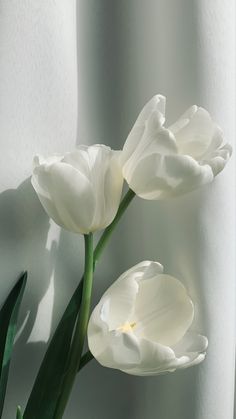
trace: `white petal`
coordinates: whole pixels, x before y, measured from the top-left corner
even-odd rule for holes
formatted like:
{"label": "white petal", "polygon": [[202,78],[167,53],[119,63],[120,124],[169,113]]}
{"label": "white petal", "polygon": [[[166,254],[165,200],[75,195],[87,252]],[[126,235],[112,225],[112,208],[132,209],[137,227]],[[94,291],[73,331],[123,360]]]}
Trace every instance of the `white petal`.
{"label": "white petal", "polygon": [[208,153],[204,156],[203,161],[204,164],[208,164],[211,168],[214,175],[215,176],[223,170],[225,166],[232,154],[232,148],[230,144],[225,144],[225,145],[218,149],[214,151]]}
{"label": "white petal", "polygon": [[106,301],[106,309],[107,317],[102,319],[107,322],[110,331],[123,325],[132,315],[134,309],[134,305],[139,287],[139,283],[143,278],[147,279],[152,277],[157,274],[162,273],[163,269],[162,265],[156,262],[147,261],[143,261],[125,272],[109,287],[103,296],[99,304],[101,307]]}
{"label": "white petal", "polygon": [[145,145],[141,150],[139,146],[128,161],[123,167],[123,174],[131,189],[135,191],[136,194],[147,199],[155,199],[159,196],[162,189],[162,182],[164,189],[168,184],[164,176],[161,174],[163,157],[167,155],[176,155],[178,152],[175,139],[170,131],[162,128],[157,133],[148,125],[144,134],[146,136]]}
{"label": "white petal", "polygon": [[[123,166],[123,174],[127,182],[130,184],[130,180],[133,172],[138,164],[142,160],[148,155],[154,153],[163,152],[169,154],[175,153],[177,150],[174,137],[170,132],[166,133],[166,130],[161,127],[159,121],[159,116],[157,112],[153,111],[153,112],[150,116],[146,122],[144,130],[142,136],[135,149],[130,157]],[[170,138],[169,134],[170,133],[173,138]]]}
{"label": "white petal", "polygon": [[[88,342],[90,350],[99,363],[107,367],[119,369],[129,374],[142,376],[162,374],[199,363],[204,359],[207,345],[207,339],[192,332],[185,333],[191,325],[193,317],[193,305],[183,285],[175,278],[162,274],[163,267],[156,262],[144,261],[124,273],[106,292],[99,303],[95,308],[90,318],[88,328]],[[126,328],[118,327],[126,324],[131,325],[132,321],[132,327]]]}
{"label": "white petal", "polygon": [[138,338],[138,342],[140,353],[140,361],[135,366],[131,366],[127,365],[127,367],[122,369],[122,371],[132,375],[143,376],[148,376],[157,375],[169,372],[172,372],[189,361],[188,357],[184,356],[178,359],[175,355],[174,351],[170,347],[162,345],[158,343],[150,341],[144,338]]}
{"label": "white petal", "polygon": [[174,179],[177,183],[175,187],[173,192],[173,196],[186,193],[206,184],[211,182],[214,177],[211,167],[207,164],[201,164],[195,160],[190,156],[176,155],[178,156],[165,156],[165,165],[166,175],[167,179]]}
{"label": "white petal", "polygon": [[107,309],[105,301],[104,304],[96,306],[90,318],[88,326],[88,345],[91,352],[96,359],[104,366],[112,368],[120,369],[133,366],[140,362],[140,358],[138,340],[134,334],[127,334],[112,330],[109,331],[109,328],[106,322],[108,313],[104,313]]}
{"label": "white petal", "polygon": [[39,166],[44,164],[49,165],[53,163],[60,162],[63,158],[63,156],[58,154],[58,155],[56,154],[47,158],[45,158],[41,155],[36,155],[33,160],[33,169]]}
{"label": "white petal", "polygon": [[119,152],[114,151],[104,145],[97,144],[93,146],[80,146],[75,151],[68,153],[64,156],[53,156],[45,160],[38,156],[34,159],[35,169],[32,179],[32,183],[44,208],[57,224],[71,231],[78,233],[86,233],[102,229],[109,225],[114,218],[118,209],[122,192],[123,180],[122,172],[119,162]]}
{"label": "white petal", "polygon": [[169,128],[173,133],[175,135],[180,153],[189,155],[195,158],[197,158],[205,153],[209,146],[212,140],[215,130],[215,125],[212,120],[208,112],[204,108],[193,106],[184,113],[176,123],[169,127]]}
{"label": "white petal", "polygon": [[114,218],[118,209],[122,192],[123,182],[123,178],[121,168],[119,162],[119,152],[111,150],[110,147],[101,144],[97,144],[92,146],[80,146],[74,151],[65,155],[63,161],[71,165],[84,174],[91,183],[94,193],[96,204],[93,219],[91,225],[91,231],[104,228],[110,224]]}
{"label": "white petal", "polygon": [[110,160],[108,166],[107,164],[107,169],[104,174],[104,196],[105,214],[103,215],[104,223],[106,226],[110,224],[114,218],[117,212],[120,202],[122,191],[124,178],[123,177],[121,167],[119,161],[120,152],[111,151],[110,156]]}
{"label": "white petal", "polygon": [[194,353],[204,353],[206,350],[208,346],[208,341],[206,337],[193,332],[188,331],[183,337],[177,344],[172,346],[172,348],[177,356],[180,356],[191,352]]}
{"label": "white petal", "polygon": [[[123,183],[123,178],[120,164],[119,163],[119,158],[120,152],[111,150],[109,147],[101,146],[96,150],[95,146],[90,148],[90,152],[92,151],[96,152],[96,156],[94,159],[92,174],[93,178],[93,184],[96,200],[96,211],[93,220],[93,229],[104,228],[110,224],[114,218],[117,212],[121,198]],[[91,160],[91,153],[90,155],[90,162]]]}
{"label": "white petal", "polygon": [[208,341],[206,337],[192,332],[187,332],[186,334],[178,344],[172,347],[177,357],[184,356],[182,355],[188,356],[188,361],[184,364],[178,367],[182,369],[196,365],[203,361],[205,358],[208,345]]}
{"label": "white petal", "polygon": [[134,309],[134,304],[138,290],[138,285],[133,276],[121,282],[116,281],[104,295],[100,303],[102,320],[106,322],[110,331],[118,328],[122,326],[132,314]]}
{"label": "white petal", "polygon": [[[178,369],[182,369],[196,365],[204,360],[206,353],[205,353],[207,346],[207,340],[204,336],[196,335],[190,333],[192,344],[188,352],[185,347],[183,351],[174,351],[173,348],[156,343],[143,338],[139,338],[140,358],[140,363],[132,367],[128,366],[122,369],[125,372],[132,375],[143,376],[152,376],[172,372]],[[191,340],[189,336],[187,340]]]}
{"label": "white petal", "polygon": [[168,183],[168,179],[162,171],[163,165],[164,164],[163,157],[159,154],[153,153],[137,162],[137,166],[135,166],[133,172],[126,176],[126,171],[124,174],[128,183],[130,187],[139,197],[152,200],[161,198],[162,195],[168,191],[172,191],[173,187],[176,185],[175,181],[173,185]]}
{"label": "white petal", "polygon": [[126,141],[121,156],[121,162],[123,169],[123,175],[132,190],[141,198],[153,200],[177,196],[189,192],[213,180],[215,176],[223,169],[231,154],[232,150],[228,144],[222,146],[223,140],[223,135],[221,130],[211,118],[210,114],[203,108],[196,106],[190,107],[179,119],[176,123],[170,126],[168,130],[163,128],[164,118],[164,97],[161,101],[157,95],[157,105],[155,97],[145,106]]}
{"label": "white petal", "polygon": [[88,345],[91,352],[100,364],[106,367],[118,369],[133,375],[154,375],[169,371],[173,371],[185,362],[189,361],[189,357],[182,357],[179,361],[176,357],[174,351],[170,348],[154,342],[151,342],[143,338],[139,338],[133,333],[121,333],[113,331],[109,331],[106,323],[102,319],[103,314],[98,305],[91,315],[88,327]]}
{"label": "white petal", "polygon": [[63,225],[63,220],[62,220],[55,204],[52,200],[49,193],[48,194],[48,189],[43,185],[41,180],[42,176],[35,172],[34,173],[31,178],[31,182],[33,187],[36,192],[41,203],[44,209],[47,213],[49,217],[53,219],[55,223],[61,226]]}
{"label": "white petal", "polygon": [[109,147],[96,145],[87,148],[87,156],[91,181],[94,193],[95,199],[95,209],[92,222],[92,230],[95,231],[104,227],[107,225],[104,219],[106,215],[106,209],[104,195],[105,191],[105,187],[104,183],[105,179],[105,174],[110,163],[110,156],[111,150]]}
{"label": "white petal", "polygon": [[186,193],[212,181],[214,177],[210,164],[204,162],[200,163],[193,159],[192,157],[175,154],[163,155],[154,153],[140,160],[135,169],[129,182],[131,189],[133,189],[138,196],[145,199],[164,199],[170,196],[175,196]]}
{"label": "white petal", "polygon": [[214,131],[211,142],[209,145],[208,149],[207,149],[205,154],[202,157],[201,155],[201,160],[206,154],[210,154],[221,147],[224,141],[224,137],[223,134],[222,129],[215,124],[214,127]]}
{"label": "white petal", "polygon": [[183,369],[191,367],[197,365],[202,362],[205,358],[206,357],[206,353],[197,353],[193,356],[194,355],[190,356],[188,362],[185,363],[179,366],[178,369]]}
{"label": "white petal", "polygon": [[139,336],[142,336],[149,340],[157,342],[163,345],[170,346],[181,340],[181,339],[192,324],[194,312],[193,304],[181,282],[171,276],[163,274],[159,275],[144,281],[140,281],[137,297],[135,303],[135,310],[133,316],[130,320],[138,325],[134,329],[134,333]]}
{"label": "white petal", "polygon": [[90,183],[88,180],[82,173],[65,163],[55,163],[49,166],[45,165],[38,166],[34,171],[32,179],[32,183],[38,195],[41,202],[49,216],[59,225],[71,231],[81,233],[89,233],[94,213],[95,201],[93,191]]}
{"label": "white petal", "polygon": [[134,151],[140,146],[143,141],[142,137],[144,133],[146,124],[151,115],[154,113],[156,117],[155,120],[156,127],[160,128],[163,124],[165,119],[164,117],[165,113],[165,97],[161,95],[156,95],[146,104],[140,113],[130,133],[127,138],[121,156],[121,161],[123,165],[131,156]]}
{"label": "white petal", "polygon": [[164,96],[159,94],[152,97],[145,105],[139,115],[135,123],[135,125],[143,125],[152,113],[154,111],[158,111],[162,116],[162,121],[161,126],[164,122],[166,101],[166,99]]}
{"label": "white petal", "polygon": [[86,146],[81,146],[71,152],[66,153],[62,161],[73,167],[83,173],[87,178],[87,179],[91,181],[91,174],[89,160],[89,156],[87,151],[88,147]]}
{"label": "white petal", "polygon": [[147,261],[143,261],[130,269],[118,278],[107,290],[98,304],[95,308],[90,318],[88,329],[88,338],[91,352],[96,355],[93,355],[97,358],[97,353],[100,354],[100,352],[105,353],[106,347],[109,343],[107,340],[107,334],[114,331],[125,323],[133,313],[135,300],[139,287],[139,283],[144,276],[147,280],[155,275],[162,273],[163,269],[162,265],[156,262]]}

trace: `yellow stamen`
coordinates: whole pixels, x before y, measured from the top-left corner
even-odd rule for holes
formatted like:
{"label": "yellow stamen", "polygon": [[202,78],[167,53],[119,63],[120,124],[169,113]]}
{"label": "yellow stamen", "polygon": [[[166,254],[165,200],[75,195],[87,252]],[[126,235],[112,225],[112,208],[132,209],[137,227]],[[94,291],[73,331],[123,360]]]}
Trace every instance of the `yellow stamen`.
{"label": "yellow stamen", "polygon": [[136,322],[131,323],[127,322],[125,323],[121,326],[116,329],[124,333],[132,331],[132,329],[136,326]]}

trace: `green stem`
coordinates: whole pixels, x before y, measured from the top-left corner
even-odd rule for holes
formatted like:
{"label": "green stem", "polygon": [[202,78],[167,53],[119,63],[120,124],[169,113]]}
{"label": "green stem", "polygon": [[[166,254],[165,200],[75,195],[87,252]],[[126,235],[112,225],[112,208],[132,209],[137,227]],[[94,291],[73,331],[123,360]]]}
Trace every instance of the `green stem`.
{"label": "green stem", "polygon": [[93,276],[93,236],[91,233],[84,236],[85,240],[85,268],[83,284],[83,288],[81,306],[76,325],[73,339],[70,351],[66,373],[62,388],[62,392],[58,402],[55,417],[55,419],[61,419],[67,404],[81,359],[84,343],[86,336],[90,310]]}
{"label": "green stem", "polygon": [[104,248],[112,233],[122,216],[125,211],[132,200],[135,196],[135,192],[133,192],[130,188],[128,191],[121,202],[117,213],[116,216],[111,224],[106,228],[101,237],[94,251],[94,268]]}
{"label": "green stem", "polygon": [[87,351],[81,358],[80,364],[79,365],[78,372],[88,363],[93,359],[94,359],[94,358],[91,352],[89,351]]}
{"label": "green stem", "polygon": [[21,411],[21,407],[19,406],[17,406],[16,419],[22,419],[23,417]]}

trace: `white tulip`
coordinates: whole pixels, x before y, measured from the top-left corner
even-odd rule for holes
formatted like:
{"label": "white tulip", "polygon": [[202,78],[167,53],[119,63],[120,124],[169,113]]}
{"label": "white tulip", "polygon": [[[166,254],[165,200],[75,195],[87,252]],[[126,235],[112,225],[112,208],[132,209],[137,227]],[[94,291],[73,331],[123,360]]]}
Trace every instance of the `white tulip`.
{"label": "white tulip", "polygon": [[214,123],[206,110],[197,106],[193,106],[186,111],[178,121],[167,129],[163,126],[165,119],[165,97],[157,94],[145,105],[133,127],[125,143],[121,156],[121,163],[123,167],[123,175],[132,190],[142,198],[152,200],[161,199],[186,193],[212,181],[214,177],[223,169],[231,154],[232,150],[229,144],[223,145],[223,135],[221,129]]}
{"label": "white tulip", "polygon": [[204,359],[207,346],[207,338],[190,330],[194,315],[194,308],[191,300],[181,282],[173,277],[163,274],[163,266],[156,262],[144,261],[124,273],[105,293],[91,315],[88,327],[88,342],[90,351],[100,364],[107,367],[118,369],[130,374],[142,376],[149,375],[155,375],[191,366],[199,363]]}
{"label": "white tulip", "polygon": [[95,145],[93,146],[79,146],[75,151],[67,153],[63,156],[54,156],[45,160],[36,156],[35,161],[35,166],[32,178],[32,184],[44,208],[50,217],[59,225],[72,232],[85,234],[99,230],[104,228],[110,224],[116,215],[120,201],[123,183],[123,179],[118,157],[120,153],[102,145]]}

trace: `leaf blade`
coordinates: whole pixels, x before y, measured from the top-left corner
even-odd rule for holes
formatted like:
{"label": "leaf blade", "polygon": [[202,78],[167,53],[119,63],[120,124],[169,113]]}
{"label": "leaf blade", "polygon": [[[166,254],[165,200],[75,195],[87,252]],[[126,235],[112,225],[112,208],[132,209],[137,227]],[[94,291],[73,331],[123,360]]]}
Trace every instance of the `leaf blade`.
{"label": "leaf blade", "polygon": [[7,385],[9,371],[11,358],[16,330],[18,314],[27,280],[27,272],[24,272],[20,278],[10,292],[8,296],[2,306],[0,312],[0,331],[1,329],[0,338],[0,417],[2,413],[3,408]]}
{"label": "leaf blade", "polygon": [[71,342],[71,338],[73,333],[75,323],[79,309],[82,295],[82,288],[83,282],[81,280],[66,309],[62,317],[50,342],[39,370],[32,390],[23,415],[24,419],[52,419],[54,416],[58,398],[61,390]]}

